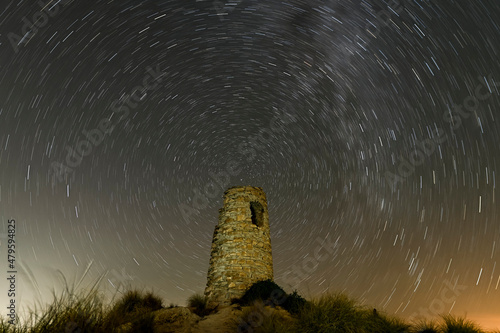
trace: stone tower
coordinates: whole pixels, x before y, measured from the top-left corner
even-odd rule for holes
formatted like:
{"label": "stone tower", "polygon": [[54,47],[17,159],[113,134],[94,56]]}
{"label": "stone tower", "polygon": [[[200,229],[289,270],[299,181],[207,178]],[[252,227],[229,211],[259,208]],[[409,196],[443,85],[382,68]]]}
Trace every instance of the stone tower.
{"label": "stone tower", "polygon": [[266,196],[262,188],[246,186],[228,188],[224,194],[223,208],[219,210],[219,219],[213,235],[210,263],[207,278],[207,285],[205,289],[205,295],[210,303],[217,303],[221,305],[229,305],[232,298],[241,297],[250,286],[256,282],[269,279],[273,280],[273,268],[268,211]]}

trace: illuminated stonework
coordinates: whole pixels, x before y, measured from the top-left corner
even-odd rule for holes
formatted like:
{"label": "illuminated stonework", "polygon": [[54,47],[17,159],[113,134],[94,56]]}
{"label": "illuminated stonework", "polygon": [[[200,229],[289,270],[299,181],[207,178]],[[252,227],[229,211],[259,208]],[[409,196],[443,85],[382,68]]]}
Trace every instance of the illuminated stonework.
{"label": "illuminated stonework", "polygon": [[205,295],[211,303],[217,303],[221,305],[228,305],[232,299],[242,296],[246,289],[256,282],[269,279],[273,280],[273,267],[268,212],[266,196],[262,188],[247,186],[229,188],[224,194],[223,208],[219,210],[219,220],[214,232],[211,250],[210,264],[207,277],[207,285],[205,291]]}

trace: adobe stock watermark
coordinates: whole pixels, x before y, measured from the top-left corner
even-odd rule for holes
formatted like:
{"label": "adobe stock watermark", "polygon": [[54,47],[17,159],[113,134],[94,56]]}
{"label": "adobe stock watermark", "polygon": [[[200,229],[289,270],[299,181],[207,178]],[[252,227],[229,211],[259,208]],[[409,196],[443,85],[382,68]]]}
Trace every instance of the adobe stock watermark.
{"label": "adobe stock watermark", "polygon": [[260,327],[264,322],[265,317],[268,317],[272,315],[272,310],[268,308],[265,308],[265,306],[269,306],[273,307],[281,305],[286,301],[287,295],[282,291],[278,289],[274,289],[271,293],[270,299],[264,302],[255,302],[254,305],[256,309],[247,314],[244,318],[238,318],[237,333],[253,333],[255,328]]}
{"label": "adobe stock watermark", "polygon": [[302,260],[300,264],[294,264],[291,269],[285,272],[283,277],[284,283],[291,285],[295,289],[309,276],[316,271],[320,263],[326,261],[330,256],[334,256],[339,247],[340,236],[333,242],[331,237],[327,237],[324,239],[318,236],[315,241],[317,245],[313,251],[311,256],[305,256]]}
{"label": "adobe stock watermark", "polygon": [[[112,115],[108,118],[101,119],[97,127],[88,131],[82,129],[82,133],[85,138],[77,142],[74,147],[68,146],[65,147],[66,153],[65,163],[55,161],[51,163],[51,173],[55,180],[62,182],[72,173],[74,173],[74,169],[81,165],[83,158],[89,155],[93,149],[97,147],[104,141],[105,135],[109,135],[114,129],[117,124],[124,121],[130,115],[130,110],[136,108],[145,97],[148,91],[152,91],[156,89],[162,81],[161,77],[164,75],[157,64],[156,70],[148,66],[146,69],[148,73],[143,79],[142,84],[133,88],[131,93],[124,96],[123,98],[115,100],[111,105]],[[111,119],[115,115],[120,117],[113,123]],[[139,92],[143,94],[142,96],[137,95]]]}
{"label": "adobe stock watermark", "polygon": [[445,280],[444,283],[445,287],[441,291],[438,297],[434,298],[431,302],[427,308],[420,307],[418,311],[412,313],[409,318],[410,321],[423,317],[429,318],[433,316],[438,316],[442,314],[446,311],[446,307],[450,306],[448,312],[450,312],[454,305],[457,299],[467,288],[467,286],[463,285],[452,284],[449,280]]}
{"label": "adobe stock watermark", "polygon": [[[442,128],[436,127],[430,137],[424,140],[416,142],[415,146],[407,158],[400,156],[396,174],[387,170],[385,173],[385,178],[387,183],[393,192],[395,191],[398,183],[402,183],[404,179],[410,176],[415,172],[416,168],[424,164],[426,160],[436,151],[437,147],[448,140],[448,136]],[[485,101],[493,95],[493,91],[492,87],[500,87],[500,82],[495,82],[491,73],[487,79],[482,77],[477,78],[480,82],[476,87],[474,91],[474,95],[470,95],[464,99],[462,105],[452,105],[451,109],[444,112],[443,116],[443,120],[450,125],[452,132],[457,130],[462,126],[463,120],[468,119],[473,113],[477,113],[480,101]],[[498,95],[498,90],[495,91]]]}
{"label": "adobe stock watermark", "polygon": [[[352,43],[359,45],[366,53],[367,49],[367,43],[368,35],[370,35],[374,38],[377,38],[380,34],[383,28],[388,27],[392,19],[393,15],[399,16],[403,10],[403,6],[400,0],[392,0],[385,4],[386,9],[381,9],[376,12],[375,17],[376,22],[372,22],[367,19],[364,26],[362,31],[364,32],[359,35],[357,33]],[[351,53],[348,49],[344,47],[340,51],[346,55],[350,55],[354,53]]]}
{"label": "adobe stock watermark", "polygon": [[120,291],[120,288],[126,288],[125,284],[128,282],[134,281],[137,277],[126,273],[125,268],[126,267],[122,267],[121,271],[118,271],[114,269],[110,270],[111,276],[112,277],[108,279],[108,281],[113,287],[119,291]]}
{"label": "adobe stock watermark", "polygon": [[184,221],[189,225],[191,216],[198,214],[202,210],[208,207],[209,199],[213,199],[221,195],[227,188],[230,183],[230,177],[239,175],[242,171],[241,166],[247,163],[253,162],[257,156],[257,152],[270,144],[274,138],[274,136],[284,132],[286,130],[285,126],[296,121],[295,115],[280,112],[275,108],[275,113],[271,120],[269,127],[260,129],[258,133],[250,137],[247,142],[243,142],[238,145],[238,155],[246,160],[242,161],[240,158],[229,160],[226,164],[224,169],[216,173],[209,172],[210,180],[203,186],[201,192],[198,188],[193,189],[194,196],[190,204],[180,203],[178,206]]}
{"label": "adobe stock watermark", "polygon": [[[375,16],[376,20],[379,24],[378,26],[374,24],[367,20],[364,27],[364,31],[367,31],[371,35],[376,38],[381,32],[382,28],[387,27],[392,19],[392,15],[394,14],[399,17],[399,14],[403,11],[403,6],[399,0],[393,0],[386,4],[388,10],[382,9],[378,11]],[[359,41],[365,42],[360,36],[355,36],[358,38],[354,41],[360,46]]]}
{"label": "adobe stock watermark", "polygon": [[21,36],[11,31],[6,35],[15,53],[18,53],[21,46],[27,44],[34,34],[38,33],[38,30],[46,26],[49,22],[49,18],[52,18],[58,14],[61,6],[64,7],[72,3],[75,0],[59,0],[52,4],[54,0],[45,3],[41,0],[39,0],[37,3],[41,10],[33,14],[31,21],[25,16],[20,20],[24,23],[21,28]]}

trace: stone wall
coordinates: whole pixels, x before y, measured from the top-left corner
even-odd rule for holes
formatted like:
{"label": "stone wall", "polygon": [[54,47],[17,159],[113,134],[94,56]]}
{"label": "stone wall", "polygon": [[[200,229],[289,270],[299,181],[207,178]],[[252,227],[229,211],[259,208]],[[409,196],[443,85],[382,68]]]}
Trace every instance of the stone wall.
{"label": "stone wall", "polygon": [[273,268],[269,222],[266,196],[262,188],[247,186],[229,188],[224,194],[223,208],[219,210],[219,221],[214,231],[211,252],[210,262],[205,293],[211,303],[217,303],[221,305],[228,305],[231,299],[242,296],[246,289],[256,282],[273,278]]}

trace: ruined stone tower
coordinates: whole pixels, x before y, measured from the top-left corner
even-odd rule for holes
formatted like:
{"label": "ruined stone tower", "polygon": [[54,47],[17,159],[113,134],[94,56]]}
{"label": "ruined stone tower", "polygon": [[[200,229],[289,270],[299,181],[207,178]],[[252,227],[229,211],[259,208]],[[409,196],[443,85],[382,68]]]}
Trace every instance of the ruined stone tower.
{"label": "ruined stone tower", "polygon": [[264,280],[273,279],[273,268],[268,211],[266,196],[262,188],[246,186],[228,188],[224,194],[223,208],[219,210],[219,220],[214,232],[211,250],[210,264],[207,277],[207,285],[205,291],[205,295],[211,303],[216,303],[227,306],[232,298],[240,297],[253,283]]}

